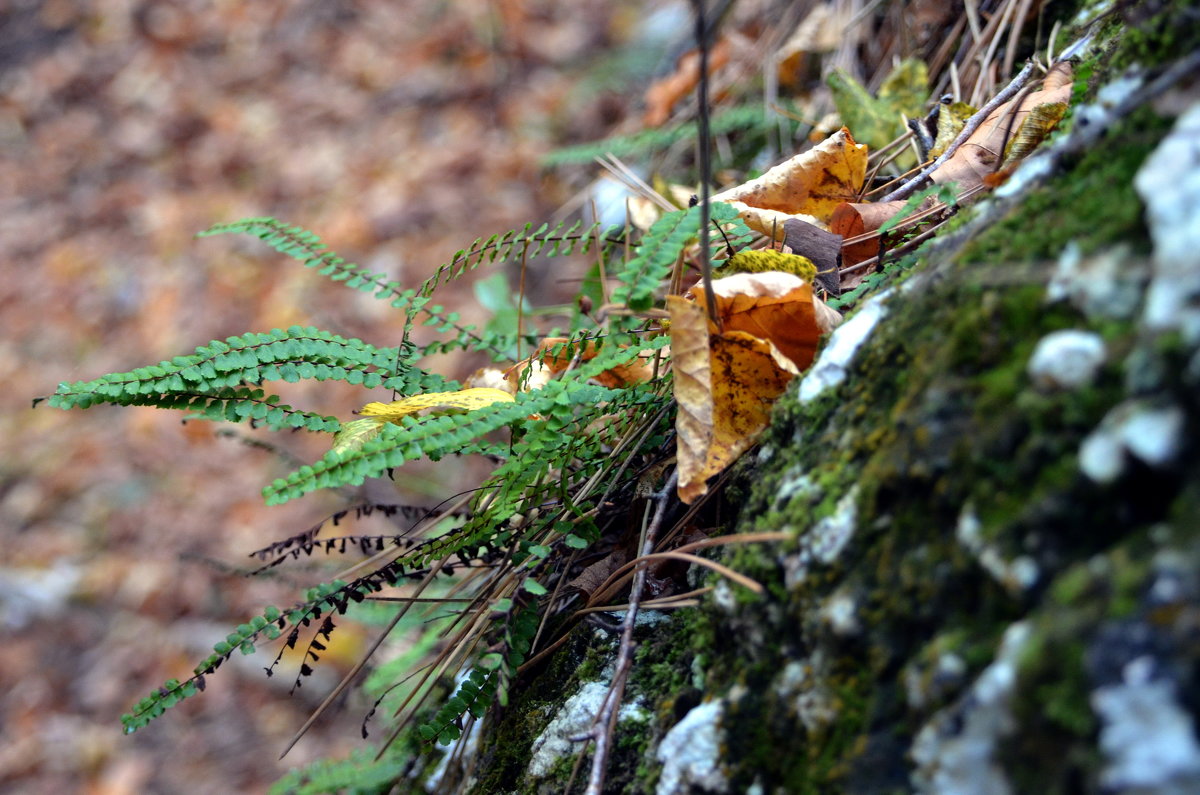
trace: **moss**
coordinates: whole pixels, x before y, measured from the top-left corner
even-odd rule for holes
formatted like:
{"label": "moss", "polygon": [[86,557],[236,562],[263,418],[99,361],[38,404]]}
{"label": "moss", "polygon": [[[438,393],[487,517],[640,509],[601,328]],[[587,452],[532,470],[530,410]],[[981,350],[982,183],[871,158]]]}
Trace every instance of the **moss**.
{"label": "moss", "polygon": [[[1117,42],[1111,57],[1111,66],[1114,71],[1121,71],[1133,65],[1152,66],[1174,62],[1200,48],[1200,25],[1196,24],[1195,3],[1188,0],[1169,0],[1165,2],[1145,3],[1125,11],[1126,20],[1113,19],[1110,24],[1118,31]],[[1126,23],[1117,27],[1119,22]]]}
{"label": "moss", "polygon": [[579,632],[536,674],[538,685],[533,688],[526,683],[516,688],[508,706],[499,715],[489,716],[494,722],[485,726],[486,737],[480,745],[483,749],[478,766],[479,777],[470,792],[479,794],[501,792],[528,791],[520,788],[531,784],[523,779],[532,755],[532,744],[545,728],[548,720],[569,694],[573,693],[584,680],[579,677],[580,666],[591,653],[591,645],[597,643],[595,638]]}
{"label": "moss", "polygon": [[963,262],[1012,263],[1054,259],[1068,242],[1075,240],[1085,254],[1119,241],[1130,244],[1135,253],[1143,254],[1149,251],[1149,237],[1143,221],[1141,203],[1133,188],[1132,179],[1143,162],[1169,128],[1171,121],[1160,117],[1151,108],[1141,108],[1114,128],[1073,166],[1071,178],[1057,181],[1034,191],[1001,221],[991,226],[965,249]]}

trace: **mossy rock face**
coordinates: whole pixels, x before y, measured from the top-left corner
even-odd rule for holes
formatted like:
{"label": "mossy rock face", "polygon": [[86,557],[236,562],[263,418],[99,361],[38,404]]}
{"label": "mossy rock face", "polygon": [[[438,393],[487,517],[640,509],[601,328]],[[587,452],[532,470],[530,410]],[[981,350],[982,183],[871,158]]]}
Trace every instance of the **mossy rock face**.
{"label": "mossy rock face", "polygon": [[[972,208],[972,217],[893,272],[905,276],[857,310],[879,316],[838,383],[822,392],[800,382],[781,400],[761,447],[744,461],[730,503],[741,507],[736,531],[787,531],[789,542],[729,547],[722,561],[766,586],[763,598],[722,582],[710,602],[638,629],[641,647],[627,698],[646,714],[623,722],[606,791],[627,793],[1200,792],[1200,468],[1195,441],[1200,424],[1200,335],[1148,323],[1146,302],[1163,277],[1134,178],[1176,122],[1171,110],[1142,105],[1079,151],[1062,135],[1045,177]],[[484,730],[474,792],[558,792],[566,785],[570,762],[535,780],[526,775],[532,747],[545,726],[587,682],[602,680],[616,647],[612,637],[586,631],[525,688],[538,703],[518,702]],[[1116,77],[1108,68],[1146,49],[1146,31],[1180,30],[1190,5],[1166,2],[1155,7],[1179,26],[1154,18],[1122,46],[1124,27],[1113,23],[1083,68],[1090,87],[1076,98],[1085,104]],[[665,764],[660,753],[684,725],[711,755]]]}

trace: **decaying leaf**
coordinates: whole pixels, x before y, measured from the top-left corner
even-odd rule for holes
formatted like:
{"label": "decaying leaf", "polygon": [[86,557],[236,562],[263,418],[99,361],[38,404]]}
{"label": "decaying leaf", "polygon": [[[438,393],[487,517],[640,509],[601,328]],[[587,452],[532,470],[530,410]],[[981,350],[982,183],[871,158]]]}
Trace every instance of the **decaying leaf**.
{"label": "decaying leaf", "polygon": [[374,402],[366,404],[359,412],[362,416],[388,422],[395,422],[405,416],[412,415],[424,410],[443,411],[467,411],[480,408],[501,401],[513,402],[514,398],[510,392],[499,389],[484,387],[478,387],[458,391],[420,394],[389,403]]}
{"label": "decaying leaf", "polygon": [[[881,86],[877,97],[872,97],[866,89],[850,76],[836,69],[826,79],[843,124],[850,129],[857,140],[872,148],[881,148],[904,132],[906,118],[916,118],[923,114],[928,94],[928,72],[924,61],[909,58],[902,61],[894,67]],[[902,169],[912,165],[912,155],[902,154],[896,165]]]}
{"label": "decaying leaf", "polygon": [[[958,191],[961,193],[982,184],[984,179],[999,169],[1007,140],[1011,140],[1037,106],[1069,102],[1071,92],[1070,65],[1064,62],[1057,65],[1048,73],[1042,90],[1034,92],[1021,99],[1019,106],[1015,105],[1016,100],[1005,103],[989,114],[980,126],[948,160],[931,175],[931,179],[938,184],[958,183]],[[1023,151],[1032,151],[1027,140],[1023,145]],[[1043,135],[1049,132],[1049,127],[1041,130]]]}
{"label": "decaying leaf", "polygon": [[[549,337],[542,340],[537,349],[531,356],[508,370],[506,376],[511,384],[525,390],[541,384],[575,364],[589,361],[600,353],[602,349],[593,339],[584,344],[568,345],[570,339],[561,337]],[[648,382],[653,376],[653,364],[647,359],[620,365],[605,371],[593,379],[604,387],[615,388]]]}
{"label": "decaying leaf", "polygon": [[689,503],[706,492],[706,462],[713,438],[713,411],[708,319],[704,308],[680,296],[668,296],[665,301],[671,320],[672,369],[674,378],[674,395],[678,406],[676,421],[677,443],[678,492],[681,500]]}
{"label": "decaying leaf", "polygon": [[768,341],[742,331],[728,331],[711,335],[705,308],[680,296],[668,296],[667,305],[670,314],[675,396],[678,406],[676,425],[678,445],[679,498],[689,504],[707,492],[706,480],[726,467],[753,444],[768,422],[771,405],[798,371],[794,364]]}
{"label": "decaying leaf", "polygon": [[344,423],[335,435],[331,451],[337,453],[347,453],[360,449],[365,443],[378,436],[386,422],[374,417],[369,417]]}
{"label": "decaying leaf", "polygon": [[940,106],[938,114],[936,134],[933,145],[927,154],[930,158],[935,158],[941,155],[957,137],[970,117],[976,113],[977,109],[969,104],[961,102],[954,102]]}
{"label": "decaying leaf", "polygon": [[1049,134],[1064,117],[1068,106],[1066,102],[1050,102],[1034,106],[1006,145],[1004,162],[1002,168],[1008,168],[1031,153]]}
{"label": "decaying leaf", "polygon": [[[744,332],[771,343],[778,352],[789,359],[796,369],[803,369],[812,362],[820,335],[826,330],[817,325],[810,271],[806,278],[783,272],[743,273],[713,281],[713,289],[717,311],[726,332]],[[699,304],[703,301],[702,287],[696,286],[690,292]]]}
{"label": "decaying leaf", "polygon": [[[675,72],[668,76],[653,83],[646,91],[645,98],[647,108],[642,121],[648,127],[656,127],[665,123],[670,117],[674,106],[684,97],[689,95],[695,88],[699,80],[699,52],[693,49],[681,57]],[[728,39],[722,38],[713,46],[709,56],[708,70],[710,74],[728,63],[730,56],[730,45]]]}
{"label": "decaying leaf", "polygon": [[772,168],[756,179],[716,195],[712,200],[729,202],[737,209],[748,226],[768,236],[783,239],[785,222],[794,216],[811,223],[826,224],[835,208],[841,203],[854,200],[865,179],[868,147],[857,143],[847,129],[843,128],[816,146]]}

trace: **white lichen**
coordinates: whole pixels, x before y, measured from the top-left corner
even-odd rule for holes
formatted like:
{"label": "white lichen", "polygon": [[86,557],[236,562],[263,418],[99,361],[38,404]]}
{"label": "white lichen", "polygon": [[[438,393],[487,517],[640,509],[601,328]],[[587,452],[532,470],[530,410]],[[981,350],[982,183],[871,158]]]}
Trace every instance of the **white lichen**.
{"label": "white lichen", "polygon": [[[610,684],[606,681],[587,682],[565,702],[533,744],[532,755],[526,773],[532,779],[541,779],[549,775],[558,760],[579,748],[572,740],[586,734],[590,729],[610,689]],[[631,720],[644,721],[649,719],[649,713],[637,703],[623,705],[618,712],[618,720]]]}
{"label": "white lichen", "polygon": [[858,605],[853,596],[847,591],[839,590],[832,595],[820,609],[820,616],[829,626],[834,634],[844,637],[851,637],[859,634],[862,628],[857,616]]}
{"label": "white lichen", "polygon": [[1047,390],[1071,390],[1090,385],[1094,380],[1106,357],[1106,348],[1102,338],[1094,332],[1069,329],[1052,332],[1039,341],[1027,365],[1027,372],[1035,386]]}
{"label": "white lichen", "polygon": [[1115,481],[1125,470],[1127,453],[1156,468],[1165,468],[1175,460],[1182,448],[1185,419],[1182,409],[1174,405],[1156,406],[1141,400],[1128,400],[1113,408],[1090,435],[1084,439],[1079,452],[1080,470],[1095,482],[1105,484]]}
{"label": "white lichen", "polygon": [[938,712],[917,734],[910,754],[917,766],[911,778],[916,792],[944,795],[1010,795],[1014,790],[995,758],[996,745],[1015,731],[1016,724],[1010,707],[1016,684],[1017,662],[1028,643],[1032,631],[1026,622],[1018,622],[1007,628],[994,662],[982,672],[966,695],[952,706]]}
{"label": "white lichen", "polygon": [[1133,255],[1129,246],[1121,244],[1106,248],[1085,259],[1077,241],[1070,241],[1064,247],[1056,263],[1055,270],[1047,287],[1047,302],[1068,301],[1091,319],[1127,319],[1133,317],[1141,299],[1142,291],[1139,274],[1130,265]]}
{"label": "white lichen", "polygon": [[790,589],[803,582],[813,564],[817,563],[827,565],[836,561],[849,543],[857,526],[857,508],[858,486],[854,485],[838,502],[833,513],[819,520],[801,536],[799,549],[785,559],[785,583]]}
{"label": "white lichen", "polygon": [[885,302],[893,290],[888,289],[868,300],[853,316],[834,331],[825,347],[800,384],[798,398],[801,404],[812,401],[826,390],[838,385],[845,379],[850,364],[861,346],[869,336],[877,324],[887,313]]}
{"label": "white lichen", "polygon": [[728,780],[720,764],[720,753],[723,742],[723,731],[720,726],[723,710],[722,701],[711,701],[693,708],[682,720],[669,730],[656,751],[656,757],[663,765],[655,795],[683,795],[698,787],[711,792],[726,792],[728,787]]}
{"label": "white lichen", "polygon": [[1146,219],[1154,246],[1153,257],[1154,275],[1148,288],[1142,320],[1144,326],[1153,331],[1176,329],[1191,343],[1200,343],[1200,103],[1195,103],[1179,117],[1173,129],[1146,160],[1135,176],[1134,187],[1146,206]]}
{"label": "white lichen", "polygon": [[1110,791],[1134,791],[1142,793],[1180,793],[1200,791],[1200,746],[1197,742],[1192,717],[1180,704],[1176,696],[1175,686],[1169,679],[1153,678],[1155,663],[1151,657],[1139,657],[1126,665],[1122,672],[1122,683],[1099,687],[1091,696],[1092,707],[1102,721],[1099,744],[1107,762],[1101,773],[1101,784]]}
{"label": "white lichen", "polygon": [[806,661],[789,661],[774,682],[772,688],[776,695],[790,707],[807,731],[815,732],[832,724],[838,714],[835,699],[825,682],[825,672],[828,667],[828,660],[822,651],[818,650]]}
{"label": "white lichen", "polygon": [[993,579],[1012,593],[1018,594],[1032,587],[1038,580],[1040,572],[1037,562],[1028,556],[1021,555],[1011,560],[1006,559],[995,545],[987,542],[983,537],[982,526],[972,507],[967,505],[960,514],[956,527],[956,537],[960,544],[969,551],[983,569],[989,573]]}

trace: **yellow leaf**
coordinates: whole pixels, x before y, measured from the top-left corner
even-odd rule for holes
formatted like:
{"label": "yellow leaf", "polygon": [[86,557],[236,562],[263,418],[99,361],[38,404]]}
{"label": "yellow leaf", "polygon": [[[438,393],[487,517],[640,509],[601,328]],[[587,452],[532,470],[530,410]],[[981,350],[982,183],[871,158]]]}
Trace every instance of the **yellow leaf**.
{"label": "yellow leaf", "polygon": [[680,296],[667,296],[666,305],[670,315],[670,325],[674,395],[678,406],[676,422],[677,441],[678,495],[687,504],[706,492],[705,464],[713,437],[713,414],[708,322],[704,308]]}
{"label": "yellow leaf", "polygon": [[784,221],[795,216],[807,222],[826,226],[834,209],[840,204],[856,198],[865,178],[867,158],[867,146],[857,144],[847,129],[843,128],[813,148],[774,167],[758,178],[714,196],[713,201],[725,201],[737,208],[747,225],[769,237],[773,234],[780,240],[784,235]]}
{"label": "yellow leaf", "polygon": [[458,391],[420,394],[389,403],[374,402],[368,404],[361,409],[360,414],[366,417],[378,418],[383,421],[394,422],[405,416],[415,414],[423,410],[446,411],[467,411],[480,408],[501,401],[513,402],[514,398],[509,392],[499,389],[487,387],[478,387]]}
{"label": "yellow leaf", "polygon": [[797,372],[796,367],[769,342],[742,331],[730,331],[710,335],[708,320],[703,307],[682,297],[668,296],[667,307],[671,317],[672,364],[675,396],[678,406],[676,425],[678,444],[679,498],[689,504],[707,492],[706,481],[726,467],[753,444],[758,435],[767,425],[771,405]]}
{"label": "yellow leaf", "polygon": [[331,451],[337,453],[345,453],[358,450],[367,442],[377,437],[386,421],[375,417],[370,417],[344,423],[335,435]]}

